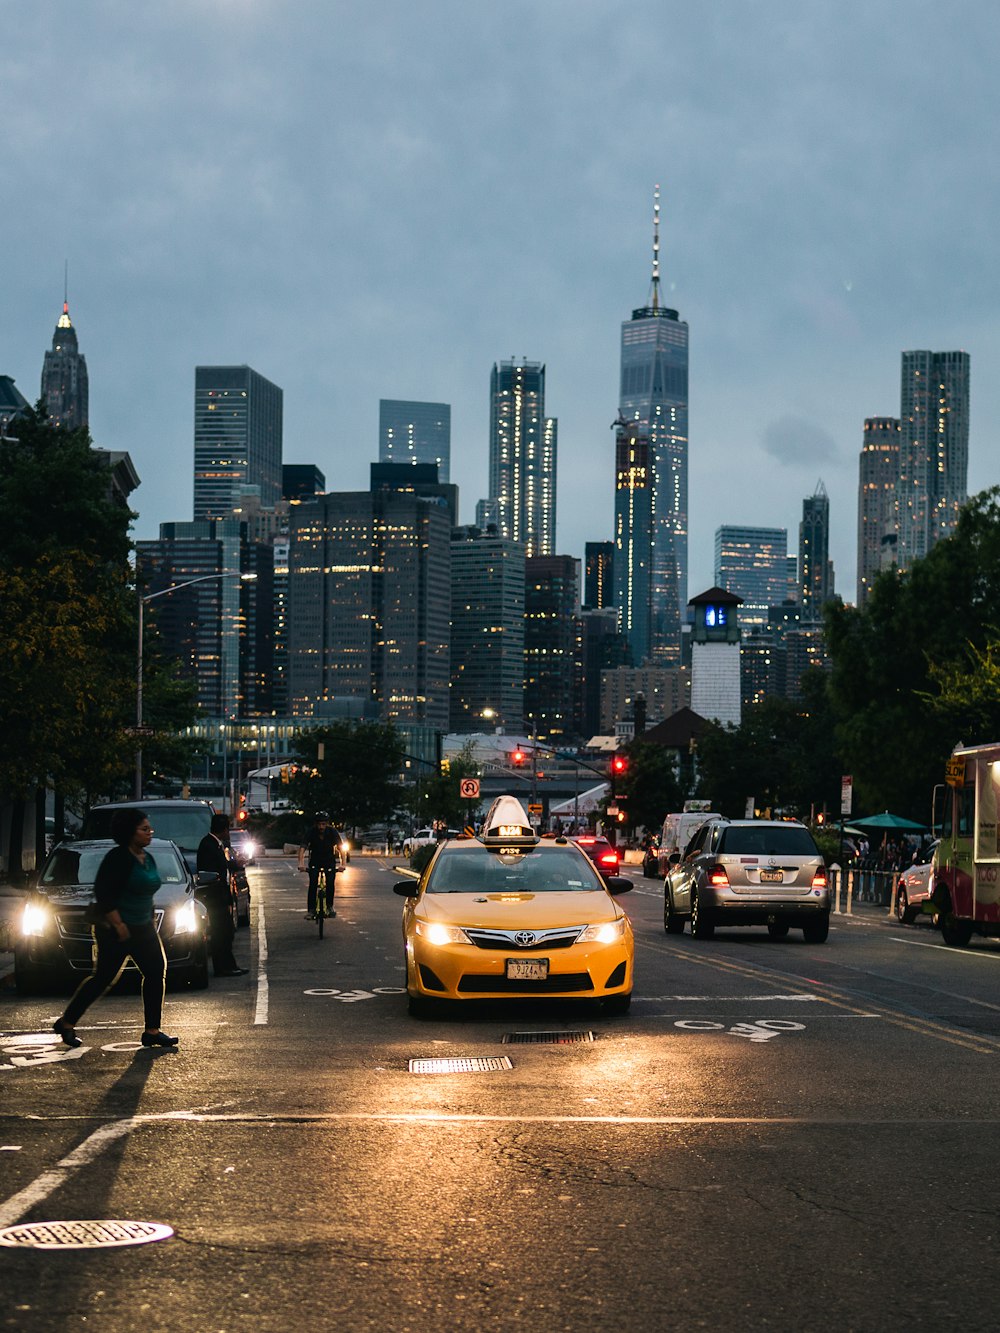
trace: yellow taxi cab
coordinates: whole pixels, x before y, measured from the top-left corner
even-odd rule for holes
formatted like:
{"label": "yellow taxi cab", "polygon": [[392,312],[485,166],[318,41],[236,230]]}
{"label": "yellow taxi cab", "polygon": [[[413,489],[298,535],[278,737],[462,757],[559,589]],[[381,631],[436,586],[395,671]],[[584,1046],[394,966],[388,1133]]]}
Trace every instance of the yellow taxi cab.
{"label": "yellow taxi cab", "polygon": [[435,1000],[459,1001],[518,998],[594,999],[603,1001],[606,1012],[627,1012],[633,985],[634,941],[631,923],[614,898],[632,888],[631,880],[616,876],[602,877],[588,857],[568,838],[540,839],[534,832],[518,799],[506,795],[494,801],[479,837],[443,842],[422,874],[395,884],[393,891],[406,899],[402,921],[410,1013],[426,1012]]}

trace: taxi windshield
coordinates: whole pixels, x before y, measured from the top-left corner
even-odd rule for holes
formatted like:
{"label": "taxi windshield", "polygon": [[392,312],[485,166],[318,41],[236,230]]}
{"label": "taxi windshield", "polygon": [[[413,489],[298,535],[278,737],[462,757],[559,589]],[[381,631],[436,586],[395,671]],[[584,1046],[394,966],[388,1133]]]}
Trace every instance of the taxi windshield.
{"label": "taxi windshield", "polygon": [[426,889],[426,893],[476,893],[483,894],[570,892],[605,892],[604,885],[586,858],[572,847],[528,848],[511,853],[467,845],[442,850],[432,868]]}

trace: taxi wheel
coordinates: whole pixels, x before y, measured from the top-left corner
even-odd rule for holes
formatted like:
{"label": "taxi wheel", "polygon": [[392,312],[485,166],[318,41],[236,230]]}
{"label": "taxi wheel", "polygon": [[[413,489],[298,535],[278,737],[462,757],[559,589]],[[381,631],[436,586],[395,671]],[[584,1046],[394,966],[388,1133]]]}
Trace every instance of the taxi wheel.
{"label": "taxi wheel", "polygon": [[408,995],[408,1012],[410,1016],[424,1019],[432,1017],[434,1013],[436,1002],[425,997]]}
{"label": "taxi wheel", "polygon": [[896,905],[896,915],[901,924],[911,924],[914,918],[914,912],[910,909],[906,892],[904,888],[899,887]]}
{"label": "taxi wheel", "polygon": [[711,939],[714,935],[715,924],[710,913],[710,909],[701,909],[698,891],[692,890],[691,925],[692,935],[698,939]]}
{"label": "taxi wheel", "polygon": [[628,1014],[631,1003],[631,993],[628,994],[614,996],[606,999],[602,1002],[604,1013],[609,1016],[618,1016]]}

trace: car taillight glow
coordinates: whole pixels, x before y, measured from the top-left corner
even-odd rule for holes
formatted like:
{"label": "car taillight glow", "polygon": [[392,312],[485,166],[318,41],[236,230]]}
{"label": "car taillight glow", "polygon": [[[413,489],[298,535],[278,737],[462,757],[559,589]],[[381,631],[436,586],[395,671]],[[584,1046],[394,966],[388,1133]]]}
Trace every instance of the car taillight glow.
{"label": "car taillight glow", "polygon": [[728,875],[724,867],[720,865],[714,865],[708,872],[707,878],[710,885],[717,886],[727,886],[729,883]]}
{"label": "car taillight glow", "polygon": [[619,857],[613,853],[605,853],[600,856],[599,860],[601,865],[617,865]]}
{"label": "car taillight glow", "polygon": [[812,888],[826,888],[828,882],[825,870],[820,870],[815,873],[812,880]]}

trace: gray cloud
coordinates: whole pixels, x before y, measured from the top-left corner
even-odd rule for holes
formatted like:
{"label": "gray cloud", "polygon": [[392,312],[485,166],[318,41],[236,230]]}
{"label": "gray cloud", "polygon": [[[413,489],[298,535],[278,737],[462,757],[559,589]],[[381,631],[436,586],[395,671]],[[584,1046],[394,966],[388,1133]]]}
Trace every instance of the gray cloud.
{"label": "gray cloud", "polygon": [[837,460],[838,451],[833,438],[819,425],[797,416],[785,415],[767,425],[762,436],[762,447],[766,453],[784,465],[798,466],[828,463]]}

